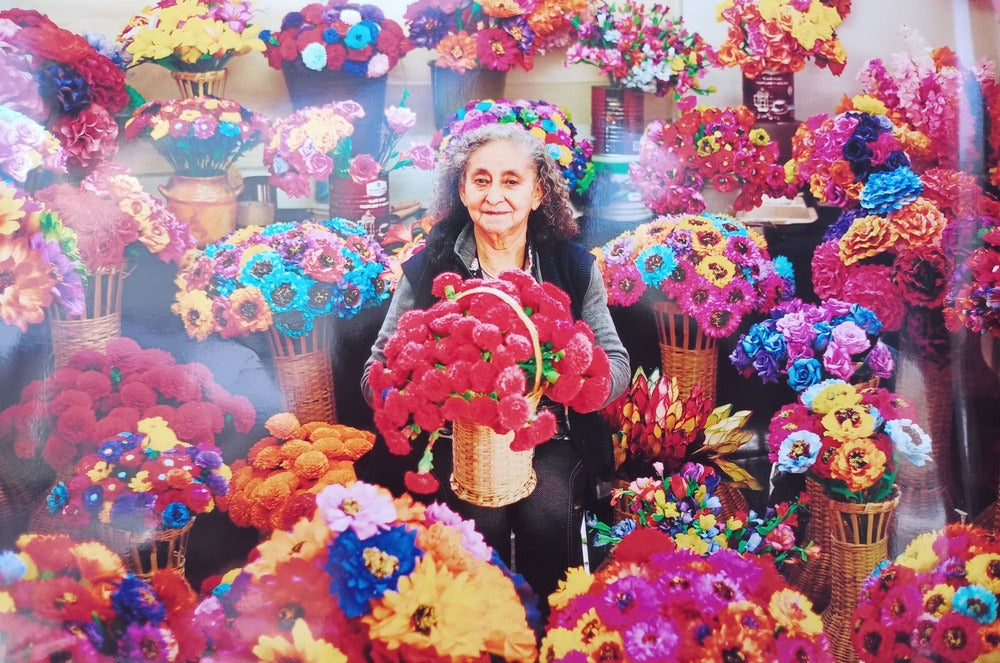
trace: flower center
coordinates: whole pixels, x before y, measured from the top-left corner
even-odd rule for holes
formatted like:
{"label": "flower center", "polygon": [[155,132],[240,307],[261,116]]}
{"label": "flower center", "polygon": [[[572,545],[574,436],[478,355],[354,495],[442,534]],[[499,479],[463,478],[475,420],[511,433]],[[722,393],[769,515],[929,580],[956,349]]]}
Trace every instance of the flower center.
{"label": "flower center", "polygon": [[370,547],[363,550],[363,556],[366,569],[374,576],[379,579],[389,578],[395,573],[399,566],[399,559],[375,547]]}
{"label": "flower center", "polygon": [[361,511],[361,504],[356,500],[351,499],[347,499],[342,502],[341,506],[341,510],[347,515],[354,515]]}
{"label": "flower center", "polygon": [[257,302],[247,301],[240,304],[238,310],[240,314],[244,319],[251,320],[256,318],[258,314],[258,307]]}
{"label": "flower center", "polygon": [[305,612],[301,606],[296,604],[289,604],[282,607],[278,613],[278,625],[282,630],[289,631],[292,627],[297,619],[305,616]]}
{"label": "flower center", "polygon": [[859,450],[855,450],[850,453],[847,460],[849,466],[855,470],[862,470],[868,467],[868,463],[863,451]]}
{"label": "flower center", "polygon": [[725,663],[744,663],[747,659],[746,655],[741,651],[739,647],[733,647],[722,651],[722,660]]}
{"label": "flower center", "polygon": [[141,654],[144,660],[153,661],[161,659],[159,648],[156,639],[152,637],[143,637],[140,646]]}
{"label": "flower center", "polygon": [[347,306],[356,306],[360,301],[361,297],[358,288],[352,286],[344,291],[344,300]]}
{"label": "flower center", "polygon": [[285,307],[290,305],[294,299],[295,295],[295,290],[289,283],[283,283],[276,287],[272,292],[272,300],[280,307]]}
{"label": "flower center", "polygon": [[437,626],[438,620],[435,607],[423,604],[416,608],[412,614],[410,620],[411,627],[417,632],[424,636],[429,636],[432,629]]}
{"label": "flower center", "polygon": [[873,655],[878,653],[881,647],[882,641],[882,635],[876,632],[868,632],[863,639],[863,646],[865,651]]}
{"label": "flower center", "polygon": [[953,627],[946,630],[943,637],[943,641],[948,648],[954,650],[961,650],[966,646],[967,636],[964,629],[957,627]]}
{"label": "flower center", "polygon": [[717,595],[728,601],[732,600],[735,595],[731,587],[720,581],[714,582],[713,588]]}

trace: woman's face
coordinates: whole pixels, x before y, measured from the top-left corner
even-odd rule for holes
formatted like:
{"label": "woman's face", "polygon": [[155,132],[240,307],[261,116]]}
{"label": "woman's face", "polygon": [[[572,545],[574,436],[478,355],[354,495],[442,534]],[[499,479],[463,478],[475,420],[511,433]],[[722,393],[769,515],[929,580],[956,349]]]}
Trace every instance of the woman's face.
{"label": "woman's face", "polygon": [[501,247],[506,245],[508,239],[526,237],[529,213],[539,207],[542,197],[542,191],[533,162],[524,149],[511,141],[498,140],[486,144],[477,149],[470,155],[464,176],[460,183],[459,190],[460,197],[479,233],[486,235],[495,244]]}

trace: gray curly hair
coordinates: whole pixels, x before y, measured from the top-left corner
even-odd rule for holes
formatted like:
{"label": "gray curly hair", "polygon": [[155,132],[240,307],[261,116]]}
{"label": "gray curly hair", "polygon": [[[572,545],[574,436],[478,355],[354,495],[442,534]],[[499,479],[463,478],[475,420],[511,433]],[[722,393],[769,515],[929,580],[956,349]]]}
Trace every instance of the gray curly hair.
{"label": "gray curly hair", "polygon": [[536,168],[538,180],[542,190],[542,199],[539,209],[529,215],[528,231],[532,238],[541,241],[570,239],[579,234],[579,227],[573,216],[567,185],[558,165],[540,140],[519,124],[507,124],[491,123],[451,137],[440,155],[435,181],[433,198],[429,210],[429,216],[439,220],[453,217],[458,211],[465,211],[459,195],[460,182],[464,177],[471,154],[488,143],[496,141],[508,141],[521,147],[529,156]]}

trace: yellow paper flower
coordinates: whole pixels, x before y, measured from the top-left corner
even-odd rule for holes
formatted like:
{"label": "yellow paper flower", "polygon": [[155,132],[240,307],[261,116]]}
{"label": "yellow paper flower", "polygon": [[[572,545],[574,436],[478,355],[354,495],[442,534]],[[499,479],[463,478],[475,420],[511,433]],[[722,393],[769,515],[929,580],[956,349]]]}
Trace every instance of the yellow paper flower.
{"label": "yellow paper flower", "polygon": [[104,461],[97,461],[91,469],[86,472],[87,477],[94,483],[97,483],[106,478],[110,475],[112,469],[111,465]]}
{"label": "yellow paper flower", "polygon": [[774,593],[769,602],[768,609],[778,626],[787,629],[791,635],[800,634],[809,636],[821,634],[823,630],[822,620],[814,610],[811,601],[799,592],[789,588],[783,588]]}
{"label": "yellow paper flower", "polygon": [[860,405],[839,406],[821,418],[821,422],[827,434],[831,437],[838,440],[853,440],[867,438],[874,434],[875,419],[865,407]]}
{"label": "yellow paper flower", "polygon": [[940,561],[932,545],[938,536],[938,532],[925,532],[912,540],[907,546],[904,552],[896,559],[895,563],[910,568],[919,573],[930,572]]}
{"label": "yellow paper flower", "polygon": [[12,597],[7,591],[0,591],[0,614],[6,614],[16,612],[16,607]]}
{"label": "yellow paper flower", "polygon": [[583,652],[586,647],[581,634],[574,630],[563,628],[554,628],[547,631],[541,645],[540,661],[558,660],[576,651]]}
{"label": "yellow paper flower", "polygon": [[246,566],[245,570],[257,579],[266,575],[273,575],[277,566],[292,557],[299,557],[305,559],[312,559],[322,555],[325,560],[326,547],[329,542],[330,532],[322,513],[318,509],[311,519],[302,518],[293,527],[291,531],[279,530],[273,531],[269,539],[258,545],[257,550],[260,554],[258,558]]}
{"label": "yellow paper flower", "polygon": [[69,548],[69,552],[74,558],[79,569],[81,577],[92,583],[123,579],[127,572],[121,557],[105,545],[96,541],[86,541],[77,543]]}
{"label": "yellow paper flower", "polygon": [[992,553],[974,555],[966,564],[966,571],[969,582],[983,586],[995,594],[1000,594],[1000,554]]}
{"label": "yellow paper flower", "polygon": [[879,449],[868,439],[858,439],[845,442],[835,453],[830,464],[830,471],[833,478],[843,480],[851,491],[860,491],[870,487],[881,478],[885,470],[887,459],[884,453]]}
{"label": "yellow paper flower", "polygon": [[270,637],[262,635],[252,651],[259,661],[270,663],[283,663],[287,661],[294,661],[302,663],[347,663],[347,658],[344,653],[328,642],[322,639],[315,639],[312,634],[307,623],[304,619],[298,618],[291,629],[292,642],[281,636]]}
{"label": "yellow paper flower", "polygon": [[6,181],[0,181],[0,235],[11,235],[21,227],[21,219],[25,217],[26,213],[23,208],[24,199],[17,195],[17,191],[15,187]]}
{"label": "yellow paper flower", "polygon": [[707,554],[709,546],[707,542],[701,538],[697,532],[687,531],[675,535],[674,540],[679,548],[689,550],[699,555],[703,555]]}
{"label": "yellow paper flower", "polygon": [[810,409],[814,412],[820,414],[826,414],[840,407],[847,407],[860,404],[862,400],[861,396],[853,386],[843,382],[836,382],[824,388],[816,394]]}
{"label": "yellow paper flower", "polygon": [[594,581],[594,576],[583,567],[573,567],[568,570],[564,579],[560,580],[556,589],[548,598],[549,605],[554,609],[559,610],[566,606],[572,599],[589,591]]}
{"label": "yellow paper flower", "polygon": [[139,421],[137,425],[137,431],[146,435],[147,437],[145,445],[152,450],[162,452],[179,445],[184,446],[189,446],[185,443],[180,441],[165,419],[161,417],[150,417]]}
{"label": "yellow paper flower", "polygon": [[148,471],[142,470],[137,472],[128,485],[130,489],[136,492],[147,492],[152,490],[152,484],[148,478]]}
{"label": "yellow paper flower", "polygon": [[923,596],[923,610],[934,618],[939,619],[948,613],[952,610],[952,599],[957,589],[943,583],[935,586]]}

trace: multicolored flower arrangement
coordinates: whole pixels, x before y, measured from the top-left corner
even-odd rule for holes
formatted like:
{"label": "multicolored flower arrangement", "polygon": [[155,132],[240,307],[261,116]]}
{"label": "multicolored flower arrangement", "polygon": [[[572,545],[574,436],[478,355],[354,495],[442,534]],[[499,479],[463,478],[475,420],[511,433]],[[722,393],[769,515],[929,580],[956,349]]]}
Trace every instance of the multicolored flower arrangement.
{"label": "multicolored flower arrangement", "polygon": [[0,606],[0,631],[3,635],[5,660],[14,661],[69,660],[90,661],[131,661],[140,660],[163,663],[196,659],[204,645],[194,612],[198,604],[196,595],[177,569],[160,569],[146,580],[126,572],[122,558],[98,541],[77,541],[65,534],[25,534],[16,541],[17,550],[0,551]]}
{"label": "multicolored flower arrangement", "polygon": [[895,658],[920,658],[959,661],[990,660],[1000,648],[1000,622],[997,618],[1000,599],[1000,543],[994,533],[973,526],[952,524],[939,531],[922,534],[912,541],[901,555],[891,562],[887,560],[878,565],[862,587],[860,600],[852,618],[851,642],[860,660],[866,663]]}
{"label": "multicolored flower arrangement", "polygon": [[278,530],[257,547],[253,560],[237,574],[228,574],[198,608],[202,627],[212,647],[205,654],[220,660],[279,660],[282,656],[321,661],[464,661],[489,659],[491,655],[506,661],[537,661],[537,648],[526,605],[536,610],[534,595],[519,576],[511,576],[471,523],[441,504],[416,504],[408,494],[395,499],[385,488],[360,482],[347,486],[329,485],[316,496],[316,510],[311,518],[301,518],[290,531]]}
{"label": "multicolored flower arrangement", "polygon": [[534,66],[534,32],[527,16],[525,0],[485,0],[481,2],[470,0],[416,0],[408,3],[404,16],[411,40],[416,46],[437,51],[434,65],[462,73],[477,68],[505,71],[517,67],[529,72]]}
{"label": "multicolored flower arrangement", "polygon": [[410,442],[423,432],[432,438],[415,473],[409,471],[404,479],[413,492],[433,492],[437,483],[431,474],[433,444],[445,423],[462,420],[486,426],[501,434],[513,432],[512,450],[527,450],[550,439],[556,432],[556,418],[548,407],[536,412],[537,400],[542,396],[580,412],[592,412],[603,406],[610,392],[609,359],[584,321],[573,321],[568,295],[550,284],[539,284],[529,275],[519,271],[506,271],[496,279],[463,279],[454,273],[445,273],[434,279],[433,294],[442,299],[428,309],[408,311],[400,318],[397,330],[385,345],[385,362],[374,362],[369,374],[374,397],[375,423],[393,454],[407,454],[411,448]]}
{"label": "multicolored flower arrangement", "polygon": [[336,424],[312,422],[301,425],[296,417],[289,413],[279,413],[268,419],[264,426],[270,435],[256,442],[247,453],[247,458],[238,460],[232,465],[233,475],[229,498],[230,519],[239,526],[252,526],[264,532],[280,529],[290,530],[299,519],[311,517],[316,507],[316,495],[328,485],[353,483],[357,478],[353,463],[374,446],[374,435],[370,432]]}
{"label": "multicolored flower arrangement", "polygon": [[662,96],[671,93],[676,100],[690,93],[707,94],[715,90],[710,87],[703,87],[700,78],[712,63],[715,56],[712,48],[700,35],[688,31],[681,18],[673,19],[668,16],[670,9],[662,4],[649,5],[635,0],[600,0],[572,18],[577,38],[566,51],[565,64],[584,63],[596,66],[612,87],[632,88]]}
{"label": "multicolored flower arrangement", "polygon": [[45,319],[46,311],[52,304],[58,304],[71,315],[79,315],[85,311],[83,277],[85,270],[78,251],[76,233],[64,226],[58,215],[46,209],[10,181],[0,178],[0,282],[0,322],[16,326],[25,332],[29,324],[39,324]]}
{"label": "multicolored flower arrangement", "polygon": [[248,398],[232,394],[215,382],[209,369],[200,363],[178,364],[171,354],[155,348],[143,349],[132,339],[124,337],[110,341],[105,353],[84,349],[71,357],[68,365],[58,368],[45,379],[34,381],[24,388],[19,402],[0,412],[0,437],[12,441],[14,452],[19,458],[32,459],[40,452],[45,461],[57,471],[70,469],[85,455],[98,452],[101,442],[123,432],[137,432],[139,420],[161,417],[181,441],[193,444],[214,443],[216,435],[229,425],[242,434],[252,429],[256,414]]}
{"label": "multicolored flower arrangement", "polygon": [[380,242],[387,254],[390,270],[397,281],[403,277],[402,264],[411,257],[425,248],[426,244],[426,237],[433,225],[433,220],[425,216],[406,224],[396,224],[392,225]]}
{"label": "multicolored flower arrangement", "polygon": [[532,47],[535,53],[541,55],[568,47],[575,41],[575,29],[572,23],[572,16],[582,13],[586,8],[588,0],[520,0],[519,4],[524,8],[527,24],[533,34]]}
{"label": "multicolored flower arrangement", "polygon": [[376,5],[348,3],[338,0],[329,0],[325,3],[312,2],[300,10],[286,13],[278,31],[264,30],[260,36],[265,45],[265,55],[270,66],[275,69],[290,68],[297,70],[343,72],[349,76],[373,78],[385,76],[413,47],[399,23],[386,17]]}
{"label": "multicolored flower arrangement", "polygon": [[75,529],[92,525],[137,532],[184,528],[199,514],[213,511],[217,507],[226,510],[232,470],[223,461],[221,451],[212,443],[188,444],[180,441],[162,418],[142,419],[136,425],[137,433],[122,433],[101,442],[96,452],[83,456],[76,464],[68,481],[58,481],[47,496],[46,505],[50,513],[60,515],[66,524]]}
{"label": "multicolored flower arrangement", "polygon": [[41,99],[40,105],[32,94],[26,98],[23,92],[14,96],[12,108],[41,123],[58,139],[66,154],[66,166],[73,174],[85,174],[117,152],[118,125],[113,117],[129,105],[130,95],[126,88],[124,72],[117,63],[91,46],[84,37],[60,28],[45,15],[33,10],[10,9],[0,12],[0,50],[15,58],[34,78],[23,87],[36,90]]}
{"label": "multicolored flower arrangement", "polygon": [[524,127],[545,144],[547,150],[559,165],[570,191],[577,194],[585,193],[594,179],[594,170],[590,158],[593,153],[593,146],[588,139],[577,137],[577,130],[564,108],[544,101],[513,100],[503,99],[497,100],[488,99],[471,101],[445,121],[444,136],[439,149],[445,149],[449,136],[461,134],[483,125],[494,123],[517,123]]}
{"label": "multicolored flower arrangement", "polygon": [[173,71],[205,72],[223,68],[233,56],[244,55],[252,51],[263,52],[264,44],[260,37],[261,27],[252,23],[255,11],[252,0],[160,0],[130,18],[116,39],[132,57],[131,66],[152,62]]}
{"label": "multicolored flower arrangement", "polygon": [[842,380],[830,379],[818,383],[804,390],[796,403],[783,406],[771,420],[768,437],[769,457],[781,471],[796,474],[808,473],[820,483],[829,497],[840,502],[877,502],[887,500],[894,490],[896,473],[901,459],[921,468],[931,458],[931,438],[913,421],[917,418],[914,408],[899,396],[881,388],[860,390]]}
{"label": "multicolored flower arrangement", "polygon": [[50,209],[58,213],[65,225],[77,233],[80,256],[88,272],[125,268],[129,251],[142,247],[164,262],[177,262],[184,253],[196,244],[188,226],[182,222],[159,200],[146,192],[139,181],[126,166],[116,163],[106,163],[96,169],[80,182],[79,187],[66,183],[52,186],[37,193],[36,197]]}
{"label": "multicolored flower arrangement", "polygon": [[828,68],[836,75],[842,74],[848,56],[836,33],[836,29],[849,14],[852,0],[722,0],[717,7],[717,20],[728,24],[727,39],[719,48],[717,55],[719,64],[725,67],[739,67],[745,77],[755,79],[765,71],[789,73],[801,71],[810,58],[820,67]]}
{"label": "multicolored flower arrangement", "polygon": [[[896,134],[895,126],[888,116],[853,110],[830,117],[824,114],[813,116],[799,126],[792,140],[792,159],[785,164],[786,180],[797,188],[807,188],[818,201],[844,209],[857,206],[861,200],[862,191],[869,180],[875,178],[874,186],[868,197],[877,191],[898,188],[912,180],[909,158]],[[881,207],[875,200],[867,201]],[[862,103],[861,108],[870,108]]]}
{"label": "multicolored flower arrangement", "polygon": [[782,375],[789,387],[799,392],[825,379],[836,378],[855,384],[868,382],[874,378],[889,379],[895,366],[891,349],[880,338],[882,323],[872,311],[860,305],[833,299],[823,301],[817,305],[807,304],[796,298],[781,304],[763,322],[753,324],[740,338],[730,357],[733,364],[746,378],[755,372],[764,383],[777,382]]}
{"label": "multicolored flower arrangement", "polygon": [[593,251],[603,274],[610,305],[630,306],[639,301],[647,290],[652,290],[677,303],[683,312],[695,318],[706,335],[717,338],[727,336],[735,330],[744,315],[752,311],[770,309],[794,294],[794,278],[790,262],[781,255],[771,260],[764,237],[757,231],[728,216],[704,214],[657,218],[622,234]]}
{"label": "multicolored flower arrangement", "polygon": [[783,195],[786,189],[784,170],[778,162],[778,147],[765,130],[755,126],[755,115],[744,106],[721,108],[700,106],[683,112],[676,121],[655,120],[647,126],[640,141],[639,161],[629,166],[630,179],[642,196],[643,203],[657,214],[696,214],[705,211],[706,205],[702,192],[708,185],[722,193],[738,191],[734,204],[734,211],[747,211],[760,206],[764,195]]}
{"label": "multicolored flower arrangement", "polygon": [[910,53],[895,53],[889,56],[887,62],[880,58],[871,60],[863,66],[858,75],[867,104],[882,104],[881,113],[890,116],[895,124],[903,129],[900,133],[918,172],[934,166],[953,169],[967,167],[983,155],[982,132],[975,129],[980,123],[981,109],[974,108],[974,100],[982,94],[979,86],[992,83],[994,74],[985,64],[972,68],[962,66],[955,51],[947,47],[933,49],[913,44]]}
{"label": "multicolored flower arrangement", "polygon": [[388,298],[394,285],[384,252],[377,242],[357,225],[341,218],[301,223],[276,223],[263,228],[253,226],[239,229],[216,243],[186,254],[175,280],[178,291],[171,311],[180,316],[189,335],[200,341],[217,332],[226,339],[274,329],[285,335],[295,337],[310,333],[317,317],[331,315],[343,318],[353,317],[366,307],[377,305]]}
{"label": "multicolored flower arrangement", "polygon": [[24,184],[33,171],[65,172],[66,154],[58,140],[42,126],[29,117],[5,105],[0,105],[0,176]]}
{"label": "multicolored flower arrangement", "polygon": [[409,149],[401,151],[395,149],[402,135],[416,124],[416,115],[404,105],[387,107],[383,123],[379,126],[379,138],[374,152],[354,154],[351,136],[354,130],[352,122],[364,116],[364,110],[355,102],[347,101],[305,108],[275,122],[264,150],[264,162],[271,174],[269,181],[293,197],[306,197],[312,195],[311,180],[326,182],[331,176],[348,178],[359,184],[365,184],[400,168],[414,166],[426,171],[434,168],[434,150],[428,144],[411,142]]}
{"label": "multicolored flower arrangement", "polygon": [[259,144],[269,132],[269,123],[266,118],[232,100],[209,97],[195,97],[166,102],[154,101],[139,107],[125,125],[126,140],[147,139],[177,174],[198,177],[207,177],[225,174],[238,158]]}
{"label": "multicolored flower arrangement", "polygon": [[769,555],[780,568],[781,564],[808,560],[808,549],[796,544],[795,529],[798,519],[796,512],[802,507],[799,502],[781,503],[767,509],[762,516],[751,510],[726,516],[721,500],[715,493],[723,478],[711,467],[688,461],[677,473],[664,473],[664,464],[657,462],[653,464],[654,476],[636,478],[624,489],[614,489],[611,498],[612,506],[631,517],[612,526],[591,517],[587,525],[595,532],[594,541],[596,546],[619,543],[626,534],[637,527],[654,528],[672,538],[678,549],[688,550],[700,555],[710,555],[724,549],[761,556]]}
{"label": "multicolored flower arrangement", "polygon": [[593,575],[581,567],[570,569],[560,587],[549,598],[552,611],[541,647],[540,660],[564,662],[594,660],[664,661],[669,660],[698,661],[742,660],[751,661],[833,661],[821,619],[805,596],[787,585],[772,562],[724,548],[706,557],[678,548],[674,540],[650,528],[633,531],[618,544],[607,561]]}
{"label": "multicolored flower arrangement", "polygon": [[956,332],[965,327],[979,334],[990,333],[1000,338],[1000,220],[990,217],[983,219],[982,243],[960,262],[953,276],[951,288],[945,300],[945,321],[949,330]]}
{"label": "multicolored flower arrangement", "polygon": [[949,220],[932,200],[921,195],[924,189],[921,179],[905,164],[892,170],[872,173],[860,190],[860,207],[844,212],[835,224],[831,226],[812,258],[813,289],[819,297],[853,301],[873,311],[883,323],[886,331],[900,330],[908,311],[918,309],[939,310],[944,300],[953,268],[953,259],[943,234]]}
{"label": "multicolored flower arrangement", "polygon": [[753,439],[752,434],[743,428],[752,413],[747,411],[732,412],[732,405],[723,405],[713,409],[711,400],[702,394],[701,385],[695,385],[690,394],[682,398],[679,392],[676,379],[661,376],[658,368],[648,377],[640,366],[623,394],[601,411],[609,422],[613,432],[616,465],[627,469],[631,478],[647,473],[652,463],[661,463],[669,473],[678,470],[686,459],[716,468],[719,474],[737,486],[760,489],[755,478],[726,457]]}

